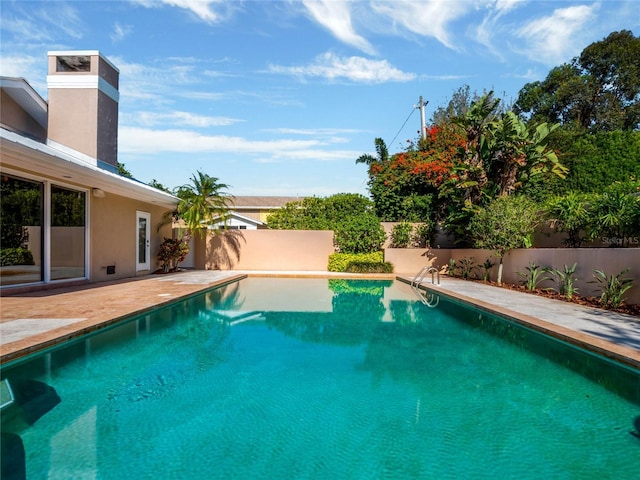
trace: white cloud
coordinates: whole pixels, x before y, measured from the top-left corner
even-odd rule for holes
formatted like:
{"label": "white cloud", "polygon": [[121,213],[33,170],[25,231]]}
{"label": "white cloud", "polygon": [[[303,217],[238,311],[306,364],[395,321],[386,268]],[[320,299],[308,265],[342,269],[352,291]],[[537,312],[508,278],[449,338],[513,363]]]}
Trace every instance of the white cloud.
{"label": "white cloud", "polygon": [[40,25],[38,25],[30,19],[26,18],[15,18],[8,16],[2,18],[2,30],[12,33],[16,38],[23,42],[43,42],[51,41],[51,36],[47,30]]}
{"label": "white cloud", "polygon": [[30,85],[38,90],[42,88],[46,93],[46,85],[42,74],[46,72],[43,67],[43,59],[31,56],[15,55],[0,55],[0,75],[8,77],[21,77],[26,79]]}
{"label": "white cloud", "polygon": [[237,7],[240,2],[236,1],[214,0],[135,0],[135,2],[147,8],[156,8],[165,5],[181,8],[187,10],[206,23],[218,23],[226,20],[229,16]]}
{"label": "white cloud", "polygon": [[473,75],[469,75],[447,74],[434,75],[430,74],[421,74],[419,77],[420,80],[432,80],[443,81],[458,80],[462,80],[475,77]]}
{"label": "white cloud", "polygon": [[169,62],[163,59],[163,64],[159,67],[152,62],[147,64],[131,63],[119,57],[111,57],[110,59],[120,69],[120,89],[121,97],[129,101],[155,102],[157,105],[173,103],[175,96],[181,92],[180,87],[191,86],[202,82],[198,75],[198,71],[189,58],[185,59],[174,58]]}
{"label": "white cloud", "polygon": [[486,48],[499,59],[504,60],[503,50],[502,45],[498,46],[494,44],[496,38],[502,43],[511,34],[506,32],[503,25],[499,21],[504,16],[518,7],[525,4],[525,0],[497,0],[495,3],[487,7],[487,12],[482,21],[475,29],[475,40]]}
{"label": "white cloud", "polygon": [[308,136],[333,136],[341,134],[349,134],[360,133],[362,130],[352,129],[321,128],[313,129],[306,129],[284,128],[275,128],[273,129],[262,130],[264,131],[277,133],[284,134],[299,135]]}
{"label": "white cloud", "polygon": [[122,25],[116,22],[113,27],[113,31],[110,36],[113,43],[118,42],[122,40],[132,32],[132,27],[128,25]]}
{"label": "white cloud", "polygon": [[465,15],[474,8],[474,3],[469,1],[431,0],[418,2],[411,0],[396,0],[392,2],[388,1],[372,0],[372,6],[376,13],[388,17],[392,22],[396,33],[405,29],[420,36],[433,37],[447,47],[456,50],[460,47],[454,42],[452,33],[449,29],[449,24],[455,20]]}
{"label": "white cloud", "polygon": [[502,14],[506,13],[516,8],[520,4],[524,4],[527,0],[497,0],[495,3],[495,9]]}
{"label": "white cloud", "polygon": [[293,160],[320,161],[326,161],[349,160],[353,161],[360,156],[363,152],[350,150],[329,150],[307,149],[295,150],[281,151],[274,154],[272,158],[281,158]]}
{"label": "white cloud", "polygon": [[349,2],[336,0],[303,0],[303,4],[313,19],[331,32],[337,39],[358,49],[368,54],[374,54],[374,49],[367,40],[356,32],[353,26]]}
{"label": "white cloud", "polygon": [[542,62],[548,65],[555,65],[568,61],[584,47],[583,43],[575,41],[574,36],[584,33],[585,25],[594,19],[597,5],[588,6],[584,5],[555,9],[552,15],[533,20],[521,28],[517,33],[519,37],[524,39],[527,43],[526,49],[522,50],[528,55],[530,59]]}
{"label": "white cloud", "polygon": [[119,151],[124,154],[142,154],[151,155],[166,152],[179,152],[184,153],[207,152],[256,154],[268,152],[278,152],[282,154],[291,150],[304,151],[320,144],[314,140],[280,140],[258,141],[250,140],[240,137],[203,135],[197,132],[177,129],[159,130],[125,126],[119,128]]}
{"label": "white cloud", "polygon": [[123,120],[143,126],[148,127],[166,124],[203,128],[232,125],[243,121],[243,120],[226,117],[212,117],[194,114],[189,112],[185,112],[179,111],[167,113],[160,113],[144,111],[140,111],[132,115],[126,116]]}
{"label": "white cloud", "polygon": [[301,78],[314,77],[335,80],[343,78],[353,82],[375,84],[390,82],[406,82],[416,79],[416,74],[404,72],[394,67],[387,60],[372,60],[361,57],[340,57],[328,52],[317,57],[314,63],[309,65],[289,67],[273,65],[269,66],[269,71],[273,73],[288,74]]}
{"label": "white cloud", "polygon": [[83,32],[86,27],[85,24],[78,14],[77,10],[64,2],[52,2],[53,8],[43,8],[36,11],[37,15],[53,26],[63,31],[64,34],[74,39],[81,39],[83,36]]}

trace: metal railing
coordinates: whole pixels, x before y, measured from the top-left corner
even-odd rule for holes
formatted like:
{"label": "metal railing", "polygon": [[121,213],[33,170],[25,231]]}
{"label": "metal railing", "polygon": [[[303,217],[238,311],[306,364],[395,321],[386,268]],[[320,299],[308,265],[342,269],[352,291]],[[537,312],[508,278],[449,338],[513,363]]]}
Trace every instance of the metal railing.
{"label": "metal railing", "polygon": [[434,293],[427,292],[421,289],[420,286],[424,279],[428,274],[431,274],[431,278],[432,284],[436,284],[436,277],[437,279],[437,284],[440,284],[439,270],[432,266],[425,266],[418,272],[411,282],[411,286],[416,295],[423,304],[432,308],[438,305],[439,301],[439,296]]}
{"label": "metal railing", "polygon": [[437,277],[437,284],[440,285],[440,278],[439,271],[436,267],[430,266],[424,266],[416,275],[413,279],[411,283],[412,286],[420,285],[426,276],[430,273],[431,275],[432,284],[436,284],[435,281],[434,275],[438,276]]}

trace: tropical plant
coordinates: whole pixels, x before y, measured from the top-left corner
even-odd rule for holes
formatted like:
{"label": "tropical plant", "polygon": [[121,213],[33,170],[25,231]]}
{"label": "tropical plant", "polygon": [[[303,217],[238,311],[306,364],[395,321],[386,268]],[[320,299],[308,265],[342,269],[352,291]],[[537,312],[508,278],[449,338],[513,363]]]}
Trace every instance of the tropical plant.
{"label": "tropical plant", "polygon": [[421,248],[425,248],[431,245],[431,238],[433,234],[434,230],[433,223],[428,222],[417,224],[412,234],[412,241],[416,247]]}
{"label": "tropical plant", "polygon": [[444,198],[438,195],[438,189],[449,177],[453,172],[454,159],[458,154],[458,149],[463,139],[461,130],[450,123],[440,126],[432,126],[426,129],[427,136],[419,141],[410,143],[406,150],[389,156],[385,149],[381,148],[380,139],[376,139],[378,153],[377,157],[366,155],[360,157],[356,162],[368,164],[368,184],[370,193],[375,205],[376,213],[382,221],[406,221],[415,223],[424,221],[435,222]]}
{"label": "tropical plant", "polygon": [[473,102],[464,116],[453,119],[454,123],[463,129],[466,137],[463,152],[462,166],[459,170],[459,184],[464,192],[464,201],[476,205],[480,204],[485,186],[489,183],[487,172],[489,157],[489,148],[486,134],[489,126],[495,121],[500,100],[493,97],[493,92],[490,92]]}
{"label": "tropical plant", "polygon": [[500,117],[499,121],[492,122],[489,126],[486,133],[486,140],[490,162],[487,169],[490,177],[495,179],[498,195],[503,196],[513,193],[520,185],[523,180],[541,173],[550,172],[561,178],[565,178],[568,169],[560,163],[555,152],[547,146],[549,136],[560,124],[553,124],[541,123],[530,129],[511,111],[507,111]]}
{"label": "tropical plant", "polygon": [[590,219],[589,238],[604,237],[608,244],[613,247],[629,247],[631,237],[640,235],[640,225],[638,221],[640,217],[640,181],[631,181],[629,182],[617,182],[608,187],[604,193],[595,196],[590,213]]}
{"label": "tropical plant", "polygon": [[180,199],[174,216],[183,221],[188,232],[192,234],[199,233],[203,238],[210,226],[226,222],[228,218],[229,206],[232,197],[225,192],[229,185],[219,182],[218,178],[210,176],[198,170],[191,178],[191,183],[178,187],[174,194]]}
{"label": "tropical plant", "polygon": [[391,233],[391,244],[392,248],[406,248],[410,245],[411,239],[411,235],[413,227],[410,223],[406,222],[402,222],[393,226]]}
{"label": "tropical plant", "polygon": [[490,257],[487,257],[483,263],[483,264],[478,265],[480,266],[478,267],[482,269],[482,273],[481,273],[483,281],[488,282],[490,279],[491,270],[495,264],[496,263],[492,262]]}
{"label": "tropical plant", "polygon": [[515,272],[523,279],[521,283],[525,286],[526,289],[532,291],[537,289],[539,284],[544,281],[549,279],[551,277],[544,275],[552,271],[550,267],[542,267],[538,265],[534,262],[530,262],[529,266],[525,267],[526,272]]}
{"label": "tropical plant", "polygon": [[497,280],[498,284],[502,284],[503,256],[512,249],[526,247],[531,244],[531,237],[536,227],[540,223],[541,218],[538,206],[534,202],[523,196],[506,196],[497,198],[485,208],[479,210],[472,219],[468,227],[470,234],[474,241],[476,248],[489,249],[494,251],[499,260]]}
{"label": "tropical plant", "polygon": [[159,249],[158,258],[160,261],[163,272],[167,272],[178,269],[179,265],[186,257],[189,251],[188,237],[184,237],[181,239],[174,239],[165,237]]}
{"label": "tropical plant", "polygon": [[447,274],[452,277],[455,277],[457,274],[457,263],[455,259],[454,258],[450,258],[448,263],[446,266]]}
{"label": "tropical plant", "polygon": [[463,279],[467,279],[471,277],[473,271],[477,268],[473,257],[465,257],[460,259],[458,263],[458,267],[460,271],[460,275]]}
{"label": "tropical plant", "polygon": [[633,286],[633,279],[628,277],[624,277],[630,270],[628,267],[615,275],[607,275],[604,271],[595,269],[593,274],[594,280],[588,283],[599,283],[598,291],[600,292],[600,301],[603,306],[613,308],[619,307],[624,301],[623,295]]}
{"label": "tropical plant", "polygon": [[461,243],[471,243],[472,239],[465,235],[467,225],[476,212],[496,198],[514,194],[521,186],[523,182],[542,175],[563,178],[568,170],[559,162],[556,154],[548,145],[549,136],[558,126],[545,123],[530,127],[521,121],[513,111],[507,111],[499,114],[500,100],[493,98],[493,91],[473,102],[463,118],[455,118],[454,123],[465,131],[466,140],[455,160],[452,172],[439,188],[439,196],[447,198],[445,228],[456,236]]}
{"label": "tropical plant", "polygon": [[370,154],[364,154],[357,158],[355,163],[363,163],[367,165],[371,165],[372,163],[377,162],[382,163],[387,161],[389,157],[387,146],[382,138],[375,138],[374,141],[377,157],[375,157]]}
{"label": "tropical plant", "polygon": [[578,293],[578,288],[575,287],[575,283],[578,279],[574,275],[576,269],[577,263],[573,263],[572,267],[568,267],[565,263],[563,270],[557,269],[553,269],[553,276],[552,280],[558,285],[557,290],[559,294],[564,296],[568,299],[571,299],[574,294]]}
{"label": "tropical plant", "polygon": [[590,195],[572,192],[566,195],[553,198],[549,200],[545,206],[546,213],[550,220],[550,226],[560,232],[565,232],[568,236],[565,244],[569,247],[577,248],[581,246],[585,239],[583,235],[589,226],[589,203]]}

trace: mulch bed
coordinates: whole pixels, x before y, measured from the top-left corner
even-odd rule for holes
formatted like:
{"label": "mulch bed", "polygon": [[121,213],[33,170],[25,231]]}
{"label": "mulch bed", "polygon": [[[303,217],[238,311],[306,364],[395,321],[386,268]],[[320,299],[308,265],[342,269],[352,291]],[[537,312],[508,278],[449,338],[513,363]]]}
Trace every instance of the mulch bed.
{"label": "mulch bed", "polygon": [[523,285],[503,284],[499,285],[495,282],[488,282],[480,280],[471,280],[498,287],[530,294],[541,296],[547,298],[573,303],[629,315],[640,317],[640,304],[630,304],[624,303],[620,306],[616,308],[606,307],[601,303],[598,297],[585,297],[573,296],[570,300],[553,290],[542,289],[530,290],[526,289]]}

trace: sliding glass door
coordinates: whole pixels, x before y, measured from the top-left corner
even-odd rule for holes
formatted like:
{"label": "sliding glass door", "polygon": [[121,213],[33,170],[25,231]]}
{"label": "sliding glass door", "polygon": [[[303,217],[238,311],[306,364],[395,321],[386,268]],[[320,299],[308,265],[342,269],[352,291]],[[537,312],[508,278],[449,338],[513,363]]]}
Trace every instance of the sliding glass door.
{"label": "sliding glass door", "polygon": [[0,196],[0,285],[7,285],[38,282],[44,281],[43,254],[44,185],[43,183],[2,174]]}
{"label": "sliding glass door", "polygon": [[50,270],[51,281],[74,278],[81,278],[85,276],[86,248],[85,244],[86,238],[86,193],[58,186],[52,184],[51,191]]}
{"label": "sliding glass door", "polygon": [[84,191],[40,181],[2,173],[1,178],[0,207],[0,286],[45,282],[87,277],[87,195]]}

